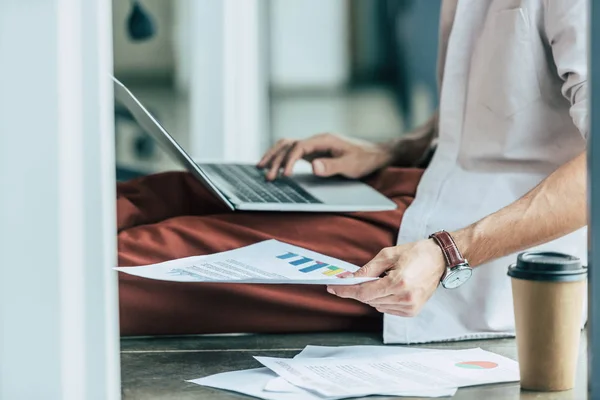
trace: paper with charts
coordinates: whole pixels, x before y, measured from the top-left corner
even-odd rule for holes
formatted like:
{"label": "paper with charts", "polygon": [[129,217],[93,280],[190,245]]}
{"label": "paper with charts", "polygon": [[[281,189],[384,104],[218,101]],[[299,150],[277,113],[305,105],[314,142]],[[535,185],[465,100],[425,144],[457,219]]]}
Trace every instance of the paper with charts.
{"label": "paper with charts", "polygon": [[241,283],[286,284],[353,285],[378,278],[355,278],[351,276],[359,267],[349,263],[295,246],[274,240],[268,240],[248,246],[215,254],[178,259],[151,265],[135,267],[117,267],[116,270],[141,277],[159,280],[182,282]]}
{"label": "paper with charts", "polygon": [[519,381],[519,363],[502,356],[476,348],[466,350],[438,351],[397,355],[348,358],[296,358],[290,359],[267,357],[255,357],[258,361],[292,385],[318,394],[321,398],[342,398],[406,392],[416,395],[420,392],[430,395],[429,391],[495,383]]}

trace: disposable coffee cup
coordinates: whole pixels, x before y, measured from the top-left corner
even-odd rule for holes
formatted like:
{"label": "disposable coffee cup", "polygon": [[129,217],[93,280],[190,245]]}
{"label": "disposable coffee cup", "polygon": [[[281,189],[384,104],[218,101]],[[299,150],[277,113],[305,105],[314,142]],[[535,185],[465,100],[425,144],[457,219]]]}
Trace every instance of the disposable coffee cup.
{"label": "disposable coffee cup", "polygon": [[511,277],[516,328],[516,337],[520,369],[521,387],[526,390],[545,391],[559,391],[572,389],[574,386],[579,347],[584,299],[586,288],[587,268],[582,265],[579,258],[565,254],[553,252],[525,252],[518,256],[516,264],[509,266],[507,274]]}

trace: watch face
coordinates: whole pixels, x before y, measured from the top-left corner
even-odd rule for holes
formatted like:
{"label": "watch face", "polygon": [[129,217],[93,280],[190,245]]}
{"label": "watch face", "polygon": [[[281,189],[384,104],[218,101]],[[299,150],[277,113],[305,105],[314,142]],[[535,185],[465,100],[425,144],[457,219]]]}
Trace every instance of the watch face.
{"label": "watch face", "polygon": [[463,268],[459,268],[450,272],[446,277],[443,282],[443,287],[450,289],[456,288],[460,286],[464,283],[471,277],[472,273],[472,269],[468,267]]}

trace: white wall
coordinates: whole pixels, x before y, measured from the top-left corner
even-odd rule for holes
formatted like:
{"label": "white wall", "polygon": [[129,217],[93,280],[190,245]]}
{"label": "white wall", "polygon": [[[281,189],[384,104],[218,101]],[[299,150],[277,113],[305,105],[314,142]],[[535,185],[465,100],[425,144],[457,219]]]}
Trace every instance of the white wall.
{"label": "white wall", "polygon": [[317,88],[334,88],[345,84],[349,78],[350,70],[349,7],[348,0],[270,0],[270,54],[271,86],[280,89]]}
{"label": "white wall", "polygon": [[110,4],[102,0],[15,0],[0,2],[0,194],[0,398],[8,400],[112,400],[120,397],[116,273],[111,268],[116,264],[115,225],[115,187],[112,89],[109,78],[112,62],[112,48],[110,33]]}
{"label": "white wall", "polygon": [[266,58],[266,38],[263,33],[267,3],[263,0],[180,0],[177,4],[176,36],[180,41],[177,46],[177,58],[179,65],[176,82],[180,89],[189,88],[190,110],[190,142],[189,151],[194,158],[200,161],[256,162],[269,143],[269,131],[267,127],[268,85]]}

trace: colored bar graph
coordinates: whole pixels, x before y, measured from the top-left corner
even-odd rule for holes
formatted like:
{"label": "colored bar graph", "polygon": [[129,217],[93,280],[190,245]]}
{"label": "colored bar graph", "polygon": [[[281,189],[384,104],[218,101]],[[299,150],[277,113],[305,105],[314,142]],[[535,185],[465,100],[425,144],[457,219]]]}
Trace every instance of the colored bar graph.
{"label": "colored bar graph", "polygon": [[329,266],[328,269],[328,271],[323,272],[323,275],[330,276],[334,276],[345,271],[345,270],[338,267],[333,266]]}
{"label": "colored bar graph", "polygon": [[304,257],[300,259],[288,262],[292,265],[297,266],[308,263],[313,261],[315,260],[308,258]]}
{"label": "colored bar graph", "polygon": [[300,269],[300,272],[307,273],[326,267],[328,264],[320,262],[316,262],[316,263],[310,266]]}
{"label": "colored bar graph", "polygon": [[283,260],[295,257],[299,256],[298,255],[290,252],[287,253],[276,257],[279,259],[281,259]]}
{"label": "colored bar graph", "polygon": [[[322,273],[323,275],[328,276],[344,277],[352,274],[343,269],[336,266],[330,265],[324,262],[316,261],[311,258],[302,256],[291,252],[286,253],[275,257],[282,260],[286,260],[286,262],[293,266],[302,266],[302,268],[298,270],[303,273],[309,273],[321,269],[326,268]],[[305,265],[311,263],[315,263],[311,265]]]}

